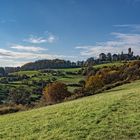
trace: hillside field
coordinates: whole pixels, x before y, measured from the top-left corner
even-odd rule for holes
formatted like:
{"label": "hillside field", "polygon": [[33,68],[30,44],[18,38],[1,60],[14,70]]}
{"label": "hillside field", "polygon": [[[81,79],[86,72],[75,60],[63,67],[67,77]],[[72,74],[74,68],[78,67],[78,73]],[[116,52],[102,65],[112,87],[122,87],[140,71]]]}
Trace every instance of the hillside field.
{"label": "hillside field", "polygon": [[38,109],[6,115],[0,116],[0,139],[3,140],[36,140],[40,139],[51,140],[83,140],[81,139],[91,140],[139,140],[140,138],[140,81],[136,81],[136,82],[124,85],[105,92],[97,95],[87,97],[72,101],[67,102]]}
{"label": "hillside field", "polygon": [[[67,72],[71,72],[72,73],[77,72],[82,69],[80,68],[66,68],[62,69],[51,69],[55,71],[60,71],[60,72],[65,74],[63,75],[54,75],[50,73],[41,72],[41,70],[27,71],[22,71],[11,73],[9,73],[9,77],[10,75],[15,76],[21,76],[26,75],[30,78],[22,80],[16,80],[10,81],[7,83],[0,82],[0,102],[1,102],[5,100],[8,92],[11,87],[13,87],[26,86],[28,90],[29,88],[36,91],[38,90],[39,86],[32,83],[32,81],[38,82],[42,80],[46,81],[48,80],[53,81],[54,78],[57,81],[64,83],[68,85],[68,90],[72,92],[78,87],[76,86],[70,86],[70,84],[78,84],[80,80],[84,80],[86,77],[81,74],[75,74],[77,75],[71,74],[67,74]],[[119,66],[124,64],[121,62],[111,62],[113,63],[100,64],[93,66],[96,70],[97,67],[99,69],[105,66],[107,67],[112,66]],[[40,93],[35,93],[31,96],[35,99],[33,100],[37,100],[40,96]],[[0,77],[0,80],[4,78],[5,77]]]}

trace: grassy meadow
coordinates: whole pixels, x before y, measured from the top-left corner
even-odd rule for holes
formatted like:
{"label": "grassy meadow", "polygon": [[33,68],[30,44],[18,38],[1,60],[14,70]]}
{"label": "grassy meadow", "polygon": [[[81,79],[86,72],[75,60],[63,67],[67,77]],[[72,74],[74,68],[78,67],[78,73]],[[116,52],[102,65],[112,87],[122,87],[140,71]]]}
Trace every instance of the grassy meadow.
{"label": "grassy meadow", "polygon": [[136,82],[117,87],[107,91],[102,94],[98,94],[93,96],[83,98],[73,101],[71,101],[59,104],[32,110],[23,112],[16,113],[14,114],[4,115],[0,117],[0,139],[3,140],[37,140],[41,139],[52,140],[80,140],[84,139],[89,140],[113,140],[111,139],[118,140],[139,140],[140,138],[140,81],[136,81]]}
{"label": "grassy meadow", "polygon": [[96,68],[100,68],[114,66],[119,66],[123,65],[123,62],[117,61],[115,62],[102,64],[98,64],[92,67]]}

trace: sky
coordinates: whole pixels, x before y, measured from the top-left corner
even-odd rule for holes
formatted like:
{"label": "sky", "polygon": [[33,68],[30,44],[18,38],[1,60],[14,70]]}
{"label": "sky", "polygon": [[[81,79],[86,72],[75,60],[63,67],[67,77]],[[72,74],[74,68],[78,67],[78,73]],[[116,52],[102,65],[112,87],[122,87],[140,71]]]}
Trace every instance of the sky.
{"label": "sky", "polygon": [[98,56],[101,52],[108,53],[121,53],[122,51],[127,54],[127,50],[130,46],[136,55],[140,55],[140,0],[0,0],[0,66],[20,66],[26,63],[42,59],[54,59],[56,58],[69,60],[74,61],[80,60],[84,60],[90,57],[98,58]]}

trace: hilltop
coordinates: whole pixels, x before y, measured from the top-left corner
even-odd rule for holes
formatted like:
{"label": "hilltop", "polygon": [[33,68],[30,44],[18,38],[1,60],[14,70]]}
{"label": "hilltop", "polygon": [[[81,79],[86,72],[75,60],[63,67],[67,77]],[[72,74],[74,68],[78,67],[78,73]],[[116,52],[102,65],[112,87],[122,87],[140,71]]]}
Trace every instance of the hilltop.
{"label": "hilltop", "polygon": [[100,139],[106,140],[113,139],[123,139],[121,140],[136,139],[136,140],[140,139],[140,120],[139,122],[140,114],[140,80],[132,83],[117,87],[107,91],[102,94],[98,94],[93,96],[87,97],[82,98],[77,100],[50,106],[23,112],[16,113],[14,114],[4,115],[0,117],[0,140],[15,139],[27,139],[25,140],[32,139],[52,139],[63,140],[67,139],[71,140],[82,139],[86,139],[90,140],[95,139],[101,140]]}

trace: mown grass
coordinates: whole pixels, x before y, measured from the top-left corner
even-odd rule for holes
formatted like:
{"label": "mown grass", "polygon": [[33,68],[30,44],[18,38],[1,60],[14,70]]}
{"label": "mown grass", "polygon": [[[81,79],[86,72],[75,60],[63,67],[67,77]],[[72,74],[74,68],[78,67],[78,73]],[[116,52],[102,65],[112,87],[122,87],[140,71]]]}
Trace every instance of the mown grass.
{"label": "mown grass", "polygon": [[105,92],[104,93],[76,100],[55,105],[18,113],[6,115],[0,117],[0,139],[3,140],[35,140],[80,140],[114,140],[139,140],[140,138],[140,81],[138,81],[133,83],[124,85]]}

